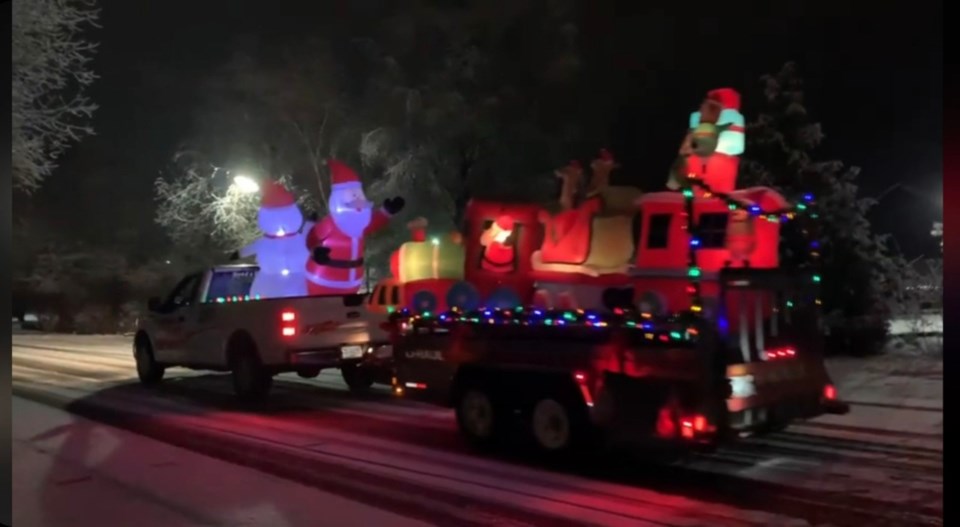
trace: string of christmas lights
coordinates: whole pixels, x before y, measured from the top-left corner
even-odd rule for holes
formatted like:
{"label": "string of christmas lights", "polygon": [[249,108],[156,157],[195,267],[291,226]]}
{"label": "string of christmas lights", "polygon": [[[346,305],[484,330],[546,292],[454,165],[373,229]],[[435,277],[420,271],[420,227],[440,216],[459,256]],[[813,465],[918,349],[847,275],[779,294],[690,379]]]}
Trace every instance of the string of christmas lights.
{"label": "string of christmas lights", "polygon": [[656,317],[648,313],[637,313],[616,308],[611,314],[581,310],[553,310],[518,307],[512,309],[484,308],[468,311],[453,310],[441,313],[422,312],[417,314],[406,308],[391,315],[391,321],[399,326],[402,332],[416,327],[447,328],[463,324],[500,327],[505,326],[553,328],[585,328],[613,330],[622,329],[640,332],[646,340],[664,343],[682,341],[696,341],[699,334],[697,319],[681,313],[668,316]]}
{"label": "string of christmas lights", "polygon": [[[694,314],[700,314],[703,310],[700,282],[702,273],[698,265],[696,256],[699,243],[697,224],[694,220],[694,186],[702,190],[705,198],[724,200],[730,211],[744,210],[755,217],[760,217],[767,221],[784,223],[796,218],[799,213],[812,220],[816,220],[819,216],[815,209],[816,203],[813,193],[804,193],[801,201],[783,208],[774,210],[763,210],[759,205],[744,202],[728,193],[715,191],[706,183],[692,174],[688,174],[687,185],[680,189],[685,201],[686,229],[690,238],[688,253],[688,277],[690,281],[687,291],[691,298],[690,311]],[[811,221],[802,230],[808,245],[811,267],[813,271],[812,280],[816,288],[815,302],[818,307],[822,304],[820,297],[820,243],[815,235],[816,223]]]}

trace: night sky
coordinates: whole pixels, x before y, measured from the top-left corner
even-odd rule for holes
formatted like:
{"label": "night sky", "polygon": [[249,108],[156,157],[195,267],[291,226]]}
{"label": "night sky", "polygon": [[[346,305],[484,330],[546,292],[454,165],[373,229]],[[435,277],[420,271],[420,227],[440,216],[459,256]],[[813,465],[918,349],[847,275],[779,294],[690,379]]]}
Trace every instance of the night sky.
{"label": "night sky", "polygon": [[[623,163],[621,178],[642,182],[646,190],[658,190],[673,159],[688,116],[707,89],[728,85],[743,92],[746,118],[752,119],[751,100],[759,99],[759,76],[776,72],[786,60],[797,60],[807,81],[807,107],[822,124],[828,139],[819,155],[862,167],[861,189],[865,195],[877,195],[898,182],[906,186],[888,193],[871,217],[879,230],[893,233],[908,256],[937,250],[928,234],[931,222],[940,219],[942,178],[942,1],[859,2],[794,0],[775,2],[691,2],[583,2],[580,25],[585,74],[596,80],[597,104],[613,105],[609,124],[610,146]],[[351,27],[362,25],[374,1],[274,2],[225,0],[142,2],[102,0],[101,28],[94,35],[102,44],[94,66],[100,77],[91,94],[100,107],[93,122],[98,133],[64,155],[61,167],[32,202],[56,228],[68,228],[94,243],[108,243],[117,237],[161,240],[152,218],[152,182],[178,142],[189,133],[199,100],[196,90],[202,77],[223,63],[239,47],[262,46],[330,32],[348,38]]]}

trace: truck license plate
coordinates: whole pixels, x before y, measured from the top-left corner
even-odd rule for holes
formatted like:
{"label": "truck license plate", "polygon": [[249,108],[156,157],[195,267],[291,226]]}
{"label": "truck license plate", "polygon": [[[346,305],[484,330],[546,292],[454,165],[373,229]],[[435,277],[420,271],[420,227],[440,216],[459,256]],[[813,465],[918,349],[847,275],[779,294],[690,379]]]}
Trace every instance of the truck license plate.
{"label": "truck license plate", "polygon": [[342,359],[351,359],[362,358],[363,354],[363,346],[349,345],[351,346],[342,346]]}

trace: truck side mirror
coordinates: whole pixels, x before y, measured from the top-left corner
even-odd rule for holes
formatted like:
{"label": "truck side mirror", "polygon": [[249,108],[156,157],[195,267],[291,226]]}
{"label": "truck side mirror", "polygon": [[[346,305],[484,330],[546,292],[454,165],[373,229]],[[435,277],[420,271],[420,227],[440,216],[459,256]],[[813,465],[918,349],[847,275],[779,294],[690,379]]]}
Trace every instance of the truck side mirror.
{"label": "truck side mirror", "polygon": [[147,306],[148,310],[152,312],[156,312],[160,310],[161,304],[161,299],[158,297],[151,297],[148,299]]}

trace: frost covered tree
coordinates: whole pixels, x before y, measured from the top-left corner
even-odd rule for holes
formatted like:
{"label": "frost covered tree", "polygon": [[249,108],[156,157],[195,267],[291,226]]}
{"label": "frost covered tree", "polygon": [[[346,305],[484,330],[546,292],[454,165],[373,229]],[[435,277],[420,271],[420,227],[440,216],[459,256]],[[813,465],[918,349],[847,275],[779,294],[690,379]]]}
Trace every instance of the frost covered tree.
{"label": "frost covered tree", "polygon": [[[158,202],[155,221],[165,229],[180,254],[192,256],[194,260],[205,263],[214,261],[256,239],[260,234],[257,224],[257,213],[260,205],[258,193],[246,193],[233,183],[232,175],[228,169],[214,165],[206,156],[194,150],[183,150],[176,154],[161,175],[155,181],[155,195]],[[292,190],[295,195],[303,196],[301,207],[308,201],[308,195],[297,191],[287,176],[282,174],[276,179]]]}
{"label": "frost covered tree", "polygon": [[89,27],[95,27],[99,12],[93,0],[13,0],[12,5],[12,175],[14,187],[28,193],[37,189],[56,167],[56,160],[70,144],[94,132],[89,121],[96,107],[86,95],[86,90],[96,77],[90,65],[96,45],[83,35]]}
{"label": "frost covered tree", "polygon": [[[816,224],[823,280],[821,285],[823,308],[835,348],[860,353],[876,352],[886,337],[886,326],[893,303],[898,301],[907,266],[902,257],[888,247],[888,236],[875,233],[866,215],[877,203],[875,199],[861,196],[857,184],[860,168],[846,166],[839,160],[816,160],[815,151],[825,138],[821,126],[808,112],[804,104],[803,83],[796,64],[788,63],[776,74],[762,77],[765,102],[755,121],[747,125],[748,142],[740,177],[745,186],[757,184],[775,187],[788,197],[798,198],[808,191],[815,195],[818,214]],[[811,243],[802,231],[811,228],[801,221],[784,227],[784,261],[799,266],[810,265]]]}

